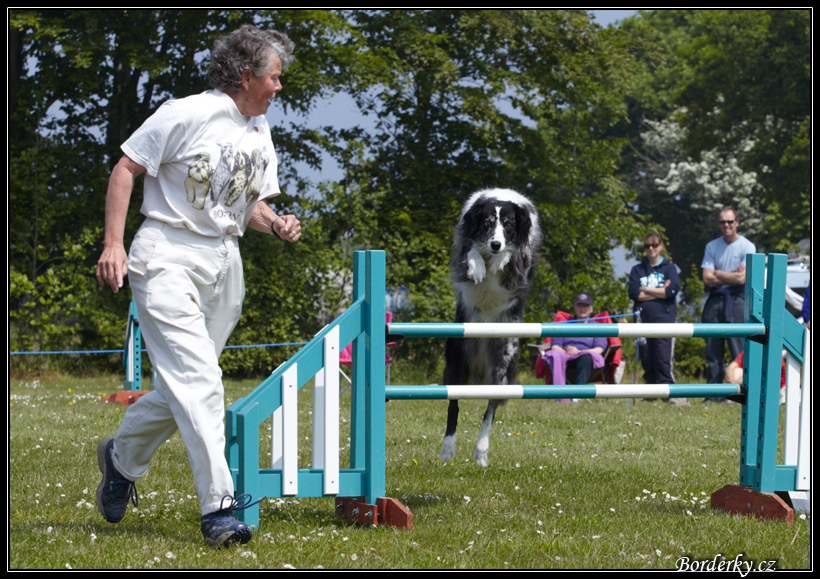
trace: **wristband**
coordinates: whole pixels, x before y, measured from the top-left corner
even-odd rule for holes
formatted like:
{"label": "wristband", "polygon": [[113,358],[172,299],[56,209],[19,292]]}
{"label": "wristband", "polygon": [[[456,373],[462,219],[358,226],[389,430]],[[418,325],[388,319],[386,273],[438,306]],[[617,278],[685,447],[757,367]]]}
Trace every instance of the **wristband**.
{"label": "wristband", "polygon": [[275,232],[274,225],[277,220],[281,218],[282,217],[278,217],[272,221],[270,227],[272,234],[276,237],[283,241],[285,241],[279,234]]}

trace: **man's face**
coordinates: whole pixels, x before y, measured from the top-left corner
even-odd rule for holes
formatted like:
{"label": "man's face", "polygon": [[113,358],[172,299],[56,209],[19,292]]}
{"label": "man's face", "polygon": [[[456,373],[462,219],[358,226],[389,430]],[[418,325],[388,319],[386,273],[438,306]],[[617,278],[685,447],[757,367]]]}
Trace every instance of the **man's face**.
{"label": "man's face", "polygon": [[737,229],[738,223],[735,215],[733,211],[722,211],[719,216],[719,226],[722,234],[726,241],[733,241],[737,236]]}
{"label": "man's face", "polygon": [[242,80],[244,95],[243,106],[240,112],[246,116],[257,116],[266,114],[271,101],[282,88],[279,78],[282,72],[280,60],[273,54],[270,59],[271,63],[266,73],[259,77],[254,76],[250,70],[244,70]]}

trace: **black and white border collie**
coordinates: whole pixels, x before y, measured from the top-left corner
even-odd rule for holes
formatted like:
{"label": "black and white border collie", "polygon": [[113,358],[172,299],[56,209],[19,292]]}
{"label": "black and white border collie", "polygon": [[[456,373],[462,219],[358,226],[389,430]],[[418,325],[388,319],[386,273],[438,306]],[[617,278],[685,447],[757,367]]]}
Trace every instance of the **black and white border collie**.
{"label": "black and white border collie", "polygon": [[[536,208],[525,196],[508,189],[491,189],[474,193],[465,205],[455,231],[451,269],[451,275],[457,300],[456,323],[523,323],[524,309],[535,270],[535,259],[541,236]],[[450,338],[445,341],[445,367],[443,379],[445,385],[504,385],[513,383],[517,373],[519,338]],[[478,465],[486,467],[488,462],[489,437],[496,410],[505,400],[490,400],[484,416],[473,458]],[[448,461],[456,455],[456,429],[459,409],[458,400],[450,400],[446,431],[439,460]]]}

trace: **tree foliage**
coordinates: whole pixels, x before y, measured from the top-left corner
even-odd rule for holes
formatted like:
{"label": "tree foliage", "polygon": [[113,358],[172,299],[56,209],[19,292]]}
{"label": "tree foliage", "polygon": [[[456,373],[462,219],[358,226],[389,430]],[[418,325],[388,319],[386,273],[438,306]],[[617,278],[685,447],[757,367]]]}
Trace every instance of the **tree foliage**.
{"label": "tree foliage", "polygon": [[[670,240],[696,236],[691,197],[655,203],[662,179],[668,192],[676,187],[662,153],[641,140],[653,122],[679,127],[679,137],[663,146],[675,151],[674,163],[695,165],[716,154],[727,168],[736,156],[743,174],[759,176],[759,197],[766,241],[796,239],[811,223],[799,211],[809,198],[810,120],[805,104],[808,55],[809,23],[802,11],[666,11],[644,13],[619,28],[601,29],[585,10],[108,10],[14,9],[9,17],[9,287],[11,351],[121,348],[130,292],[100,291],[92,274],[101,249],[105,193],[109,171],[120,155],[119,145],[166,99],[206,90],[209,51],[215,39],[245,22],[285,30],[297,45],[297,61],[284,77],[285,88],[270,115],[284,193],[273,201],[276,210],[297,213],[303,222],[304,240],[292,246],[250,231],[241,241],[247,291],[243,314],[229,345],[304,342],[349,303],[353,249],[386,249],[389,287],[411,297],[396,314],[403,321],[451,321],[454,309],[448,266],[452,232],[464,200],[477,189],[509,186],[531,197],[539,209],[545,235],[528,319],[548,321],[581,290],[594,294],[597,308],[618,312],[629,310],[624,280],[614,279],[608,251],[617,246],[633,247],[648,227],[662,226]],[[220,362],[228,374],[266,373],[292,353],[294,347],[228,349]],[[320,126],[305,121],[319,103],[340,93],[350,96],[367,122],[350,127]],[[116,367],[115,355],[61,362],[54,358],[16,364],[73,370]],[[328,155],[343,169],[342,178],[312,183],[294,171],[299,162],[318,169]],[[418,341],[402,353],[433,367],[440,359],[441,343]],[[141,184],[137,183],[126,224],[127,245],[140,223]],[[652,181],[640,163],[651,157],[655,163]],[[735,155],[740,143],[755,143],[742,158]],[[768,66],[765,76],[754,68],[757,57]]]}
{"label": "tree foliage", "polygon": [[[772,229],[760,237],[763,246],[783,249],[810,235],[811,172],[809,146],[811,103],[811,14],[809,10],[776,10],[733,10],[699,11],[695,17],[700,32],[683,51],[683,56],[696,73],[681,89],[678,101],[688,109],[683,124],[688,130],[686,145],[694,154],[711,149],[730,151],[746,140],[754,144],[743,162],[747,170],[756,171],[763,186],[766,209],[775,219],[767,220]],[[788,226],[776,226],[788,216]]]}
{"label": "tree foliage", "polygon": [[744,161],[752,145],[748,142],[738,143],[736,151],[713,150],[702,151],[697,159],[687,156],[684,150],[686,132],[673,116],[660,121],[645,120],[645,129],[640,135],[640,149],[632,169],[633,183],[638,193],[642,212],[667,221],[669,225],[665,233],[675,262],[690,269],[692,265],[699,265],[706,244],[717,236],[715,217],[725,205],[734,207],[740,220],[743,234],[752,239],[759,239],[764,232],[764,215],[761,207],[763,190],[756,172],[744,170]]}
{"label": "tree foliage", "polygon": [[[700,264],[703,244],[720,234],[714,223],[714,208],[723,202],[741,207],[741,230],[764,251],[788,251],[800,240],[810,237],[810,112],[811,108],[810,17],[809,10],[661,10],[643,13],[625,23],[624,28],[641,42],[634,43],[640,73],[636,76],[630,98],[630,124],[625,128],[630,140],[630,154],[624,157],[624,164],[638,193],[639,212],[664,226],[671,241],[669,248],[688,276],[689,264]],[[659,148],[657,140],[645,137],[665,133],[666,144]],[[676,137],[670,141],[668,131],[675,131]]]}
{"label": "tree foliage", "polygon": [[[303,58],[290,77],[294,82],[280,102],[286,111],[307,112],[321,93],[337,81],[336,71],[349,67],[349,54],[333,49],[336,36],[347,26],[340,15],[323,11],[159,10],[11,10],[9,96],[10,124],[9,262],[12,350],[64,350],[70,342],[86,349],[122,347],[129,292],[112,293],[98,289],[93,271],[101,249],[105,195],[109,171],[121,154],[119,146],[165,99],[200,92],[207,88],[207,56],[214,39],[245,22],[286,29],[302,49]],[[299,125],[278,129],[274,139],[287,160],[315,162],[323,145],[315,135]],[[137,182],[126,223],[126,244],[140,225],[141,182]],[[69,296],[53,284],[70,276],[81,276],[83,281]],[[45,296],[54,293],[63,313],[56,317]],[[90,366],[111,367],[112,359],[87,359]],[[315,75],[315,62],[323,62],[329,75]],[[265,341],[275,341],[276,336],[265,336]],[[300,325],[299,333],[312,330]],[[286,194],[282,204],[292,203]]]}
{"label": "tree foliage", "polygon": [[[611,299],[611,307],[625,308],[625,299],[613,293],[608,250],[637,236],[628,188],[614,178],[623,141],[606,137],[608,129],[625,115],[623,100],[629,68],[623,35],[599,29],[584,10],[499,10],[431,11],[357,11],[353,16],[371,50],[391,64],[379,91],[368,90],[356,94],[363,109],[374,114],[380,131],[371,144],[372,155],[355,169],[369,176],[368,182],[385,190],[386,211],[379,213],[383,247],[394,248],[390,269],[413,287],[416,300],[449,292],[449,284],[443,284],[449,238],[463,203],[472,192],[489,187],[512,187],[530,196],[542,212],[546,226],[542,267],[551,271],[537,305],[530,308],[535,319],[543,319],[558,307],[569,308],[572,292],[591,291]],[[445,313],[439,308],[423,308],[440,319]]]}

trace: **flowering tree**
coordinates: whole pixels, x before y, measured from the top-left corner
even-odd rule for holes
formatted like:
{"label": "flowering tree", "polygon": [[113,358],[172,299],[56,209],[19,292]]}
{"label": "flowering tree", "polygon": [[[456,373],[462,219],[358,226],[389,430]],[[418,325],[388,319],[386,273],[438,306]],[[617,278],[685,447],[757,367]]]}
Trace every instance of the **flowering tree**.
{"label": "flowering tree", "polygon": [[743,169],[744,156],[755,146],[751,139],[742,140],[732,151],[714,149],[703,151],[697,159],[685,154],[683,147],[687,131],[676,121],[676,114],[660,121],[644,121],[644,130],[640,133],[641,149],[640,159],[633,172],[633,181],[639,194],[638,201],[642,213],[650,213],[653,219],[664,228],[670,242],[667,248],[674,259],[686,271],[691,264],[699,265],[705,243],[719,235],[715,220],[722,206],[731,205],[736,209],[741,220],[741,233],[753,240],[762,232],[765,215],[760,207],[763,194],[756,172]]}
{"label": "flowering tree", "polygon": [[698,160],[682,156],[680,144],[685,137],[685,131],[673,118],[658,122],[648,121],[649,128],[640,135],[646,146],[678,151],[679,157],[669,163],[665,175],[655,175],[654,183],[663,194],[676,198],[681,197],[689,201],[692,210],[705,212],[709,215],[716,215],[724,205],[732,205],[742,217],[747,237],[760,232],[763,222],[763,216],[760,206],[761,189],[756,172],[743,170],[741,158],[755,147],[752,139],[744,139],[732,153],[713,149],[702,152]]}
{"label": "flowering tree", "polygon": [[810,10],[777,10],[644,10],[621,26],[633,37],[639,71],[633,78],[629,101],[629,123],[623,128],[631,147],[623,166],[638,194],[639,213],[665,228],[670,252],[687,277],[692,265],[699,266],[705,242],[719,235],[713,214],[721,204],[733,204],[741,214],[740,233],[750,237],[761,251],[787,251],[811,234],[811,14]]}

